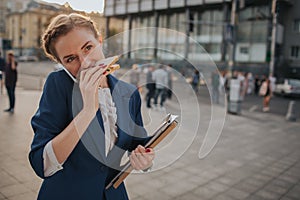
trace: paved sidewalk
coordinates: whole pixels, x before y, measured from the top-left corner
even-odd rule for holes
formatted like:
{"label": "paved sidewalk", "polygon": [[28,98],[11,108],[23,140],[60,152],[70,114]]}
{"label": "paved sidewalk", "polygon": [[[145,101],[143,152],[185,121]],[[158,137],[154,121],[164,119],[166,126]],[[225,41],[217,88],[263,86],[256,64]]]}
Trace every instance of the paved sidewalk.
{"label": "paved sidewalk", "polygon": [[[200,98],[199,102],[200,110],[200,129],[193,143],[176,162],[161,169],[145,174],[132,174],[127,178],[126,183],[130,199],[135,200],[158,199],[162,200],[173,199],[193,200],[206,199],[222,200],[233,199],[286,199],[300,199],[300,122],[286,122],[283,117],[266,113],[248,112],[244,111],[241,116],[231,115],[226,115],[226,121],[220,139],[211,153],[201,161],[198,157],[198,153],[208,126],[210,118],[210,106],[206,103],[202,103]],[[17,98],[15,114],[11,115],[2,111],[8,104],[7,95],[0,95],[0,199],[19,200],[29,200],[36,199],[41,180],[34,174],[29,165],[27,157],[33,134],[30,125],[30,119],[37,107],[40,95],[39,91],[24,90],[17,88]],[[188,129],[198,123],[195,117],[195,103],[192,97],[186,96],[187,98],[177,101],[176,97],[166,103],[167,111],[183,115],[190,125],[183,127],[182,131],[189,137],[193,129]],[[148,110],[143,106],[143,114],[146,127],[151,131],[154,127],[150,124],[155,124],[165,113],[154,110]],[[159,165],[164,160],[157,158],[154,165]],[[179,85],[180,81],[174,84],[175,89]],[[221,110],[217,105],[216,110]],[[171,157],[172,152],[168,152]]]}

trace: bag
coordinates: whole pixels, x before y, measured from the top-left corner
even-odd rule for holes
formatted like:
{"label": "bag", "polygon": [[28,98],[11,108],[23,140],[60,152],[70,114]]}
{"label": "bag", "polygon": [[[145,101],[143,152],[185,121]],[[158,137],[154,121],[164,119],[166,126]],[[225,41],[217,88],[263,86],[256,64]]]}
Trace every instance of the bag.
{"label": "bag", "polygon": [[261,96],[265,96],[267,92],[268,87],[267,89],[268,85],[266,81],[264,81],[261,86],[259,91],[259,95]]}

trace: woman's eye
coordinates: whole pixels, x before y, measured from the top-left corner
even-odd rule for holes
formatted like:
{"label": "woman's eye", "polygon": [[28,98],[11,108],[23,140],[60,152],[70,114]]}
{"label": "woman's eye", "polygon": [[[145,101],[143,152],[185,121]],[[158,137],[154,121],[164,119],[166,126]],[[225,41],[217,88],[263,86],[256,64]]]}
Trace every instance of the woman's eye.
{"label": "woman's eye", "polygon": [[86,50],[88,51],[92,49],[93,46],[92,45],[88,45],[87,47],[86,45]]}
{"label": "woman's eye", "polygon": [[72,62],[75,58],[76,57],[70,57],[65,61],[68,63]]}

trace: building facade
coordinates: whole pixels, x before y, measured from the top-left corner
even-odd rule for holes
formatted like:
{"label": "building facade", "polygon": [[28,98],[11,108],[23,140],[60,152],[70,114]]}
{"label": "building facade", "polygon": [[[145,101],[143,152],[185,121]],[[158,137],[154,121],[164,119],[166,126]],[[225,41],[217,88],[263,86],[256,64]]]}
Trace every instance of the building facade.
{"label": "building facade", "polygon": [[[131,30],[136,28],[151,27],[156,27],[169,29],[178,31],[190,39],[161,33],[161,31],[155,32],[148,31],[144,33],[141,31],[136,35],[127,34],[123,42],[123,48],[129,52],[127,57],[131,59],[142,59],[167,60],[166,63],[172,60],[191,59],[200,65],[204,60],[213,60],[220,69],[228,68],[229,61],[234,61],[233,69],[258,74],[268,74],[272,53],[272,27],[273,19],[272,4],[274,0],[175,0],[110,0],[105,2],[104,14],[107,18],[109,23],[109,17],[116,17],[123,20],[124,30]],[[286,71],[289,67],[294,65],[299,66],[298,59],[294,57],[300,56],[300,50],[293,40],[297,40],[299,36],[300,21],[298,15],[298,11],[300,7],[300,2],[295,0],[278,0],[276,10],[278,21],[276,30],[276,43],[275,68],[277,72]],[[177,52],[176,55],[160,51],[160,49]],[[236,12],[232,12],[233,2],[237,3],[236,8]],[[135,49],[138,45],[141,50],[137,52],[134,51],[130,53],[130,50]],[[235,23],[232,25],[232,14],[234,14]],[[280,66],[284,63],[289,63],[289,66]],[[156,47],[147,50],[147,46]],[[230,50],[232,45],[234,50]],[[293,30],[293,34],[289,32]],[[293,39],[289,36],[293,35]]]}
{"label": "building facade", "polygon": [[46,58],[41,47],[41,38],[45,30],[53,17],[61,13],[68,14],[74,12],[89,16],[92,20],[96,22],[97,29],[104,34],[104,30],[106,21],[102,14],[94,12],[89,13],[73,10],[67,2],[63,5],[32,0],[27,3],[25,7],[21,9],[15,9],[8,12],[5,17],[6,25],[5,34],[5,38],[11,41],[11,46],[17,56],[28,55],[32,56],[36,56],[40,59],[46,59]]}

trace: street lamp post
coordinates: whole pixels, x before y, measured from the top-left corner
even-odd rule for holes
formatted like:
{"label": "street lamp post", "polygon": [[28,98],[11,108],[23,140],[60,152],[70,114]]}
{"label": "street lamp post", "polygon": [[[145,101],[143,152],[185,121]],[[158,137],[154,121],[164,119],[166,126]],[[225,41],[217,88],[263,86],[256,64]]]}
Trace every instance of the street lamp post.
{"label": "street lamp post", "polygon": [[275,63],[275,57],[276,41],[277,23],[277,15],[276,8],[277,0],[272,0],[272,30],[271,47],[271,53],[269,67],[269,75],[272,76],[273,76]]}
{"label": "street lamp post", "polygon": [[231,15],[231,20],[230,24],[231,28],[231,40],[230,51],[230,55],[228,65],[228,69],[231,74],[232,74],[234,63],[235,65],[235,55],[236,39],[235,35],[236,25],[236,16],[237,0],[233,0],[232,2]]}
{"label": "street lamp post", "polygon": [[241,105],[242,101],[240,93],[241,87],[240,80],[237,79],[237,77],[233,77],[233,68],[235,64],[235,59],[236,39],[236,12],[238,0],[233,0],[232,2],[231,15],[230,31],[231,36],[230,55],[228,65],[228,69],[231,74],[230,83],[230,91],[228,101],[228,112],[231,113],[236,114],[240,114],[241,112]]}

